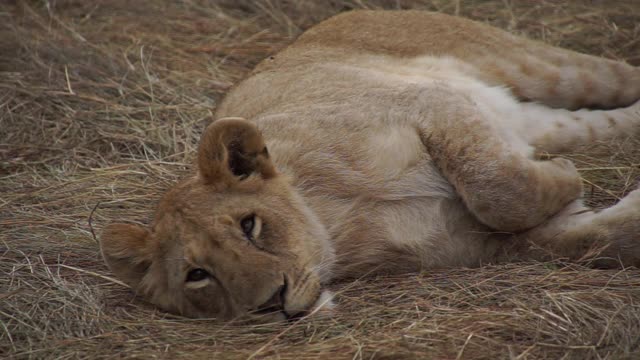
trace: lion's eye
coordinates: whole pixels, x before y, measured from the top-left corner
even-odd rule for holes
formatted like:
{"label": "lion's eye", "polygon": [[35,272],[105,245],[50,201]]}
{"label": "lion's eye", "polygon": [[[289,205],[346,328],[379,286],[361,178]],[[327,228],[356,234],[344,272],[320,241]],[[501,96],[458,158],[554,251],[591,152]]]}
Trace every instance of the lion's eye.
{"label": "lion's eye", "polygon": [[187,282],[195,282],[204,280],[210,276],[208,272],[206,270],[197,268],[199,269],[194,269],[189,272],[187,276]]}
{"label": "lion's eye", "polygon": [[249,215],[241,220],[241,223],[240,223],[242,230],[246,236],[250,239],[253,237],[252,232],[255,225],[255,215]]}
{"label": "lion's eye", "polygon": [[245,236],[251,241],[255,240],[259,236],[261,231],[262,225],[261,219],[253,214],[245,217],[241,220],[240,225]]}
{"label": "lion's eye", "polygon": [[265,251],[264,242],[260,237],[263,227],[263,223],[261,217],[254,214],[249,214],[251,215],[246,216],[241,219],[239,224],[240,228],[243,233],[245,238],[257,249]]}

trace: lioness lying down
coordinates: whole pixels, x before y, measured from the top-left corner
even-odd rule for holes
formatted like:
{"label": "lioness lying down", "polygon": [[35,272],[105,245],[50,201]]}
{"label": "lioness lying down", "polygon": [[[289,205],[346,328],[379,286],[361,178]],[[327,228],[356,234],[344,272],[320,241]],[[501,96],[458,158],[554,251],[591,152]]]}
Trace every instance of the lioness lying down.
{"label": "lioness lying down", "polygon": [[204,131],[198,150],[197,173],[174,186],[161,200],[150,230],[128,224],[110,224],[101,235],[102,254],[111,270],[139,294],[165,310],[193,317],[238,318],[265,321],[294,318],[330,307],[330,296],[322,286],[331,280],[381,273],[415,271],[445,267],[472,267],[500,261],[563,258],[603,267],[640,264],[640,189],[632,192],[613,207],[595,213],[581,202],[581,179],[572,163],[564,159],[539,160],[539,154],[567,151],[578,145],[633,132],[640,127],[640,69],[623,63],[575,53],[511,35],[486,25],[437,13],[410,11],[362,11],[340,14],[310,29],[288,48],[267,59],[229,93],[217,109],[216,120]]}

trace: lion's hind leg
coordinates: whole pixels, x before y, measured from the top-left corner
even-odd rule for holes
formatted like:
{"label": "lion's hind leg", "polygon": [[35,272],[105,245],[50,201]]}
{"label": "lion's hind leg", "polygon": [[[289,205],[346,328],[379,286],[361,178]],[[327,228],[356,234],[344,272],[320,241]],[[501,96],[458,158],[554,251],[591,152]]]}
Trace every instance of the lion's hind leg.
{"label": "lion's hind leg", "polygon": [[640,131],[640,100],[629,107],[609,110],[593,110],[583,109],[576,111],[571,111],[563,109],[552,109],[542,105],[531,103],[520,104],[521,117],[522,119],[519,123],[519,134],[540,153],[546,152],[554,154],[571,151],[585,144],[591,144],[597,141],[605,141],[620,137],[627,137]]}
{"label": "lion's hind leg", "polygon": [[[507,86],[520,100],[537,102],[555,108],[575,109],[586,108],[611,108],[626,107],[640,99],[640,68],[621,62],[571,51],[514,35],[483,23],[439,13],[412,11],[384,12],[369,11],[355,11],[343,13],[324,22],[302,35],[298,42],[299,47],[310,43],[316,46],[339,47],[404,58],[437,57],[455,58],[473,67],[470,75],[492,86]],[[395,29],[391,35],[388,29]]]}

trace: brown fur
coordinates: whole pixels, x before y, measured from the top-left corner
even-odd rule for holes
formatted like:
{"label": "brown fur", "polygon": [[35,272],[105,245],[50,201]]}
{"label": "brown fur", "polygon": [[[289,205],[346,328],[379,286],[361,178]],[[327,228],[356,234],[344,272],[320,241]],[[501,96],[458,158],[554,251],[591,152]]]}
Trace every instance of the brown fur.
{"label": "brown fur", "polygon": [[[640,194],[637,190],[613,207],[597,214],[582,206],[580,177],[572,163],[563,159],[535,160],[534,151],[551,151],[628,132],[640,126],[640,88],[640,70],[624,64],[575,53],[517,37],[482,24],[435,13],[361,11],[336,16],[309,30],[289,47],[258,65],[251,75],[232,90],[217,110],[216,119],[204,132],[198,152],[198,173],[169,190],[160,204],[150,231],[131,225],[109,225],[102,234],[102,252],[111,270],[139,293],[164,309],[190,316],[238,317],[280,319],[320,308],[321,286],[331,279],[355,277],[381,272],[417,271],[436,267],[471,266],[510,259],[564,257],[603,266],[640,264]],[[256,215],[256,237],[243,233],[243,219]],[[202,269],[210,275],[205,280],[189,281],[193,269]],[[607,111],[571,110],[586,107],[614,109]],[[259,310],[272,310],[273,303],[282,307],[268,316]],[[540,104],[522,103],[532,99]]]}

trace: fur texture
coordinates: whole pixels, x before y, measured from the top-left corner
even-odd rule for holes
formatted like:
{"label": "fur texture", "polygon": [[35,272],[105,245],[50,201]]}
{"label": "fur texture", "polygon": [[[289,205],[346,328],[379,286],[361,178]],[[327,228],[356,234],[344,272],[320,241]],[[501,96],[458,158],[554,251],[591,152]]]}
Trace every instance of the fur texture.
{"label": "fur texture", "polygon": [[[640,191],[634,191],[614,207],[595,214],[581,204],[581,180],[572,162],[559,158],[540,162],[537,153],[568,150],[579,144],[629,133],[640,128],[640,69],[622,63],[576,53],[521,38],[482,24],[437,13],[409,11],[388,12],[360,11],[338,15],[310,29],[288,48],[264,61],[229,93],[216,112],[217,119],[203,134],[198,154],[198,173],[170,190],[159,206],[151,231],[120,224],[110,225],[102,235],[102,253],[115,274],[162,308],[190,316],[247,317],[273,320],[295,316],[320,308],[330,308],[330,295],[321,293],[322,284],[332,279],[354,277],[380,272],[418,271],[436,267],[477,266],[487,262],[562,257],[604,266],[640,265]],[[203,269],[208,276],[199,280],[192,270]]]}

